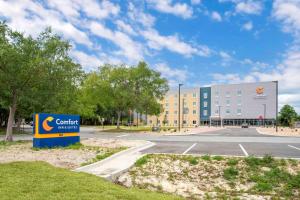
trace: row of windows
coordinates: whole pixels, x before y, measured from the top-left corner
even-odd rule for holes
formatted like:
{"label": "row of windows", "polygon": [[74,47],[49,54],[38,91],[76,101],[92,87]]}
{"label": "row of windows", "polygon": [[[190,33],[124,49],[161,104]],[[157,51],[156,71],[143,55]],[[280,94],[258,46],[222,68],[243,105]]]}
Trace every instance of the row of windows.
{"label": "row of windows", "polygon": [[[188,109],[184,109],[183,112],[183,114],[188,114],[189,112],[189,110]],[[193,114],[197,114],[197,111],[195,110],[192,111]],[[169,111],[165,111],[165,114],[168,115],[169,113]],[[174,114],[178,114],[178,111],[174,111]]]}
{"label": "row of windows", "polygon": [[[239,90],[236,92],[237,96],[241,96],[242,95],[242,91],[240,90]],[[230,91],[226,91],[225,95],[226,93],[226,97],[230,97],[231,93]],[[219,97],[219,91],[216,91],[215,94],[216,97]]]}
{"label": "row of windows", "polygon": [[[198,124],[197,123],[197,120],[193,120],[192,123],[194,125]],[[182,121],[183,124],[187,124],[187,121],[185,120]],[[151,124],[154,122],[151,120],[149,120],[149,123]],[[168,120],[164,121],[167,123],[165,124],[169,124],[169,121]],[[174,120],[174,124],[177,124],[177,120]],[[159,125],[161,122],[160,120],[157,121]]]}
{"label": "row of windows", "polygon": [[[192,93],[192,97],[195,98],[197,97],[197,93]],[[183,97],[187,97],[187,94],[185,93],[184,92]],[[176,94],[173,96],[176,98],[179,96]]]}
{"label": "row of windows", "polygon": [[[168,108],[169,107],[169,103],[165,103],[165,107]],[[197,105],[197,102],[193,102],[192,105],[195,106]],[[178,105],[178,103],[174,103],[174,106],[177,107]],[[185,105],[183,106],[187,106],[187,102],[182,103]],[[207,105],[207,102],[206,103]]]}
{"label": "row of windows", "polygon": [[[237,108],[237,115],[241,115],[242,113],[242,112],[241,108]],[[226,109],[225,113],[228,115],[231,114],[231,110],[230,109]],[[219,114],[219,110],[215,110],[215,114]],[[203,113],[204,115],[204,112]]]}
{"label": "row of windows", "polygon": [[[228,98],[226,101],[226,106],[230,106],[231,102]],[[242,104],[242,100],[241,99],[237,99],[237,105],[241,105]],[[218,106],[219,106],[219,100],[215,100],[215,105]]]}

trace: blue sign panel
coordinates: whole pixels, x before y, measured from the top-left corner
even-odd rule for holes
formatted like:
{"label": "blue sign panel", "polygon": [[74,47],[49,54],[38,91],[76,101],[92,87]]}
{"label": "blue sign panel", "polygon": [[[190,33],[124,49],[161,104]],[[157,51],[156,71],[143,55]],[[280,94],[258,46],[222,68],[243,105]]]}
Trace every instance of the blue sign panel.
{"label": "blue sign panel", "polygon": [[76,115],[51,114],[50,114],[42,113],[34,115],[34,130],[33,147],[40,148],[49,148],[62,146],[62,147],[66,146],[80,142],[79,131],[80,133],[80,116]]}
{"label": "blue sign panel", "polygon": [[38,126],[39,134],[43,134],[60,133],[76,133],[80,132],[80,116],[76,115],[72,115],[54,114],[48,114],[43,113],[39,114],[39,121]]}

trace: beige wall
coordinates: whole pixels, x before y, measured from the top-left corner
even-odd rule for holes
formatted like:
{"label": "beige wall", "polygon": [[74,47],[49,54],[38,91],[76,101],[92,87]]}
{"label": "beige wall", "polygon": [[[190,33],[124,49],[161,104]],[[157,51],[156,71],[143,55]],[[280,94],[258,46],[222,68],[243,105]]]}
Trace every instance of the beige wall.
{"label": "beige wall", "polygon": [[[182,89],[181,92],[181,108],[180,115],[181,117],[180,122],[184,127],[188,127],[195,126],[200,124],[200,104],[199,106],[200,100],[200,88],[193,88],[191,89]],[[169,92],[168,92],[166,96],[162,101],[161,103],[163,106],[164,112],[160,114],[160,116],[159,117],[153,116],[148,116],[148,125],[156,125],[158,120],[158,122],[162,127],[164,119],[169,122],[165,125],[168,126],[178,126],[178,90],[173,90]],[[183,108],[184,106],[186,112],[184,114],[183,112]],[[185,124],[182,122],[186,122]]]}

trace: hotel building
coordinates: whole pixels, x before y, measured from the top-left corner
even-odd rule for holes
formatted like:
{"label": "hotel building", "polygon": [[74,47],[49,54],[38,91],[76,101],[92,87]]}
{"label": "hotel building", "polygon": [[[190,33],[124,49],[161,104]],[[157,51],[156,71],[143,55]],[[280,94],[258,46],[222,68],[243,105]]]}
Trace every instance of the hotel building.
{"label": "hotel building", "polygon": [[244,121],[250,125],[262,125],[262,123],[270,125],[275,123],[277,107],[277,82],[270,82],[247,83],[235,84],[213,85],[209,87],[189,88],[182,88],[180,98],[180,114],[179,116],[178,95],[178,89],[169,91],[163,101],[162,100],[163,112],[158,116],[148,116],[148,125],[154,125],[158,124],[168,126],[178,126],[178,120],[180,117],[180,124],[184,127],[189,127],[201,125],[233,125],[240,126]]}

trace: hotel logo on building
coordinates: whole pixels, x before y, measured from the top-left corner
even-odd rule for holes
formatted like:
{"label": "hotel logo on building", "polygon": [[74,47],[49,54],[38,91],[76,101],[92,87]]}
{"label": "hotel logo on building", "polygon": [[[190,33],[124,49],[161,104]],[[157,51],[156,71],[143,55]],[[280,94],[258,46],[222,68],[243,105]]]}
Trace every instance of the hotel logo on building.
{"label": "hotel logo on building", "polygon": [[266,95],[264,93],[264,87],[259,86],[259,87],[256,88],[256,96],[253,98],[258,99],[265,99],[266,97]]}

